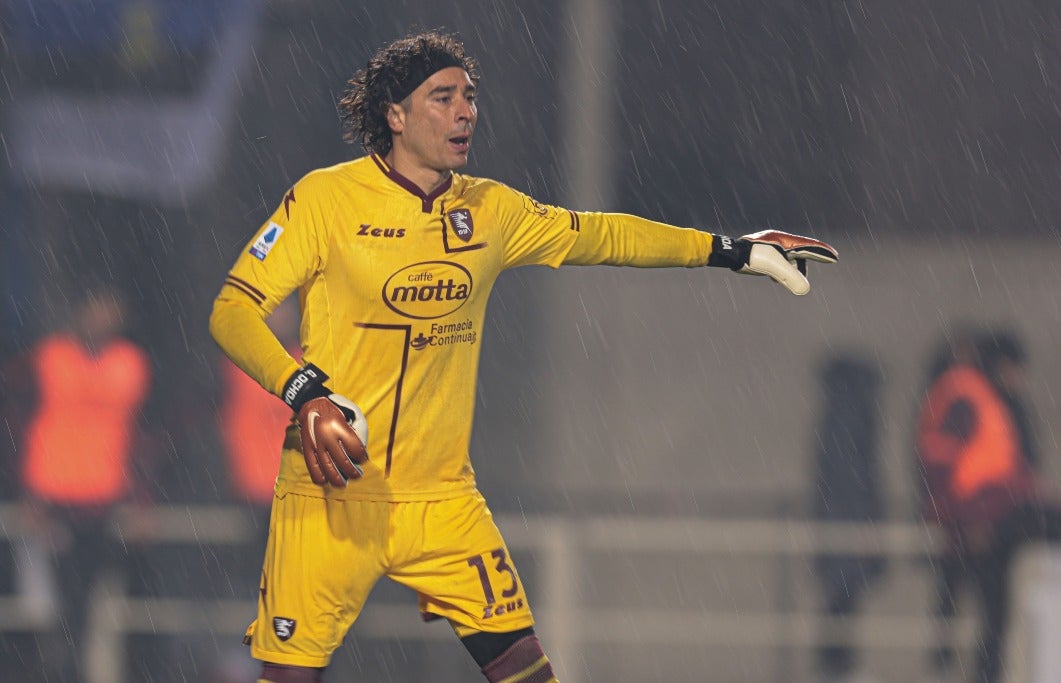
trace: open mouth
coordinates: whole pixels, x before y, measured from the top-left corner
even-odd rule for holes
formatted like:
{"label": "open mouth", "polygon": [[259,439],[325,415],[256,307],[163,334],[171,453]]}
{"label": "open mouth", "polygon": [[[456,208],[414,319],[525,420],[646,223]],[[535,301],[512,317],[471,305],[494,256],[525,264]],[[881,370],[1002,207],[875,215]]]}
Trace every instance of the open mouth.
{"label": "open mouth", "polygon": [[467,151],[470,143],[470,135],[462,135],[449,138],[449,142],[459,151]]}

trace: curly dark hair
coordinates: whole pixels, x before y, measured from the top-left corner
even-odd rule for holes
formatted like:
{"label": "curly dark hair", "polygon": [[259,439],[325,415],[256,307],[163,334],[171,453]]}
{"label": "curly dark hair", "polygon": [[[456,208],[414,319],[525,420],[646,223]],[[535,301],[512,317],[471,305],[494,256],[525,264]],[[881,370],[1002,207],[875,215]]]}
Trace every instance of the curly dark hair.
{"label": "curly dark hair", "polygon": [[478,62],[465,54],[463,45],[455,35],[436,30],[409,36],[395,41],[378,51],[368,62],[367,66],[348,81],[348,87],[338,104],[344,140],[351,144],[360,144],[367,152],[385,155],[392,149],[392,135],[386,117],[389,105],[403,100],[427,78],[440,69],[456,65],[466,70],[474,84],[478,84],[480,77]]}

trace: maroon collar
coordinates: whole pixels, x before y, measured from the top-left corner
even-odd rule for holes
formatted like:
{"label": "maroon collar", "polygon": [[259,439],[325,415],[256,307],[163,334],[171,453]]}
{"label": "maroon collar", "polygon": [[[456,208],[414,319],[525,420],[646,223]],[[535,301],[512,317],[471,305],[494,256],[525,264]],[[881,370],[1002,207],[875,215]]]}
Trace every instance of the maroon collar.
{"label": "maroon collar", "polygon": [[425,194],[418,185],[392,168],[380,155],[374,153],[370,156],[383,173],[392,181],[413,195],[421,199],[422,203],[422,212],[431,213],[434,200],[446,192],[452,185],[453,178],[452,174],[437,188],[429,194]]}

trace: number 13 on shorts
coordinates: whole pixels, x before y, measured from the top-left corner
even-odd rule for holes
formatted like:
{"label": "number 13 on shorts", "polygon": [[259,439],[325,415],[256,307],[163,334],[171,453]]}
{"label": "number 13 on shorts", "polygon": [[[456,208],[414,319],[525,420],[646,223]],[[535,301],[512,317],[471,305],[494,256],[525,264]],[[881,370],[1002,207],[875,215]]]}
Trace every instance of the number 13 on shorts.
{"label": "number 13 on shorts", "polygon": [[[502,616],[525,608],[525,600],[521,593],[518,577],[514,569],[507,560],[507,551],[502,547],[489,553],[488,559],[478,555],[467,559],[468,564],[476,569],[483,591],[486,603],[483,609],[483,620]],[[493,575],[502,577],[502,583],[508,582],[507,586],[500,591],[500,602],[495,593],[487,567],[493,564]]]}
{"label": "number 13 on shorts", "polygon": [[416,559],[389,572],[391,578],[419,592],[421,612],[448,619],[461,637],[475,631],[502,632],[530,627],[534,621],[526,594],[514,562],[480,494],[476,492],[466,497],[427,503],[430,509],[423,536],[427,541]]}

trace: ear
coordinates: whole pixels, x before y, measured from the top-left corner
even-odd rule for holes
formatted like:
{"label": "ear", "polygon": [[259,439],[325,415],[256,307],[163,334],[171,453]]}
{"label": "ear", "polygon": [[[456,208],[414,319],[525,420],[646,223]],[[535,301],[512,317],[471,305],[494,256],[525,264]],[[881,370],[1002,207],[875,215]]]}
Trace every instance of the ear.
{"label": "ear", "polygon": [[386,117],[388,125],[392,133],[399,134],[403,132],[404,128],[406,113],[403,107],[399,104],[392,103],[387,106]]}

